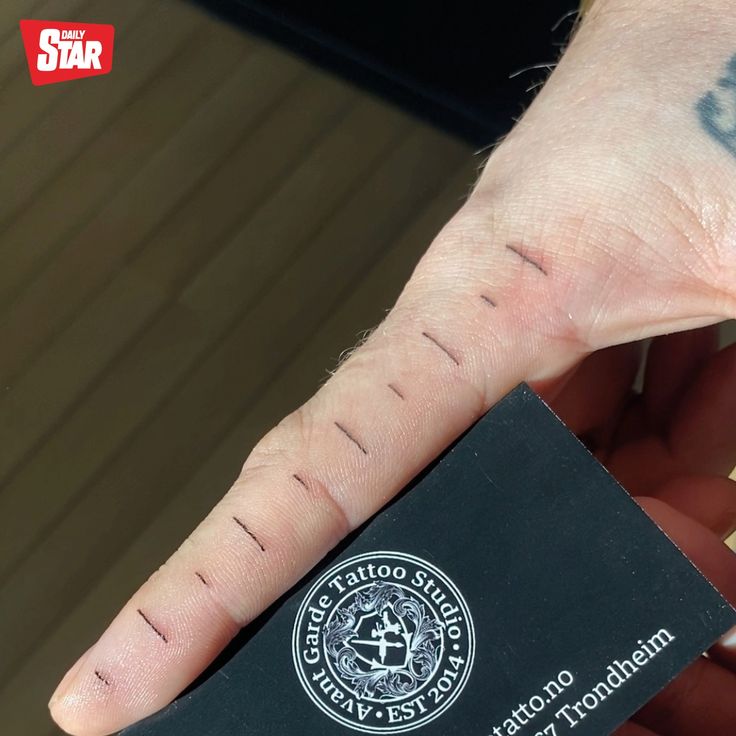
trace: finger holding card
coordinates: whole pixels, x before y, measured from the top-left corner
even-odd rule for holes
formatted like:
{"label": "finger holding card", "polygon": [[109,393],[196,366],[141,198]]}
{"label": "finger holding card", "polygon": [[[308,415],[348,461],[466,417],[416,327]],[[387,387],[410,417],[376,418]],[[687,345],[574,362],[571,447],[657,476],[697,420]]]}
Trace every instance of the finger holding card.
{"label": "finger holding card", "polygon": [[[695,728],[706,723],[710,736],[726,736],[725,725],[736,718],[732,697],[736,676],[725,667],[699,656],[736,622],[736,612],[694,564],[731,600],[736,600],[734,562],[716,534],[656,499],[641,500],[656,525],[532,392],[522,385],[495,406],[396,501],[350,539],[236,642],[229,660],[220,662],[201,686],[162,712],[123,732],[128,736],[232,736],[236,734],[345,733],[499,736],[604,736],[620,726],[654,696],[652,703],[621,730],[622,736],[696,736]],[[681,549],[661,532],[658,523]],[[697,714],[712,713],[706,722]]]}

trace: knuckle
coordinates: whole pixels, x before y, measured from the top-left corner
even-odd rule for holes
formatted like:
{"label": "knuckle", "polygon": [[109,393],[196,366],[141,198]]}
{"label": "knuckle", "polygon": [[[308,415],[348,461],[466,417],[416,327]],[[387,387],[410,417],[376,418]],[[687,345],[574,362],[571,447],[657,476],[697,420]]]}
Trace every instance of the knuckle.
{"label": "knuckle", "polygon": [[274,467],[280,467],[293,463],[298,456],[306,454],[315,434],[313,412],[309,401],[290,413],[280,421],[259,440],[250,453],[243,466],[243,473],[250,472],[255,468]]}
{"label": "knuckle", "polygon": [[298,476],[298,483],[308,485],[308,493],[313,503],[323,505],[330,516],[338,538],[343,536],[353,528],[346,511],[324,482],[310,469],[309,450],[320,439],[311,400],[286,416],[257,443],[246,460],[233,490],[244,488],[253,477],[263,474],[276,472],[282,476]]}

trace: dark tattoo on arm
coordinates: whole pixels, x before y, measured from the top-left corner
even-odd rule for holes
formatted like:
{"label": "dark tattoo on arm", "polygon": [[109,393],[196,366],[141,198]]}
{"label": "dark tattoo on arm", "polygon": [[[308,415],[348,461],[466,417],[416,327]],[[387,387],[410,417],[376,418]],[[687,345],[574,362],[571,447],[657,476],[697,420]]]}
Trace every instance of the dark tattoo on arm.
{"label": "dark tattoo on arm", "polygon": [[736,55],[729,60],[724,76],[719,79],[714,89],[706,93],[698,102],[696,106],[700,121],[702,126],[709,135],[725,147],[736,158]]}

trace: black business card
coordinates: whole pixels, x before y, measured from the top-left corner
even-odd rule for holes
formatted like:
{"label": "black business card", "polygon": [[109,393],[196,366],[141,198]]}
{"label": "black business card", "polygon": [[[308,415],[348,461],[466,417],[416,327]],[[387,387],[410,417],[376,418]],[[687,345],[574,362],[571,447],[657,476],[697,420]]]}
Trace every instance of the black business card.
{"label": "black business card", "polygon": [[521,385],[489,411],[391,506],[380,513],[264,616],[236,654],[202,684],[162,712],[123,732],[128,736],[210,736],[367,733],[384,734],[411,732],[428,736],[606,736],[631,715],[736,622],[736,612],[528,387]]}

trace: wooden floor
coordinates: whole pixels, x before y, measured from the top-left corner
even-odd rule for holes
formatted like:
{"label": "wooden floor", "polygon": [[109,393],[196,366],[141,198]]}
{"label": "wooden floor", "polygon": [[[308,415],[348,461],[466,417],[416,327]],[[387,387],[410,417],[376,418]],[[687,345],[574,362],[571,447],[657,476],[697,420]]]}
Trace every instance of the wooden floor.
{"label": "wooden floor", "polygon": [[[476,163],[469,148],[271,45],[230,28],[180,0],[5,0],[0,6],[0,162],[3,185],[0,207],[0,542],[0,731],[11,736],[59,734],[47,718],[46,703],[56,681],[78,653],[90,645],[125,599],[164,560],[231,483],[254,440],[316,389],[343,350],[380,320],[433,235],[459,205],[475,176]],[[38,88],[31,86],[16,25],[19,17],[114,23],[117,32],[112,76]]]}

